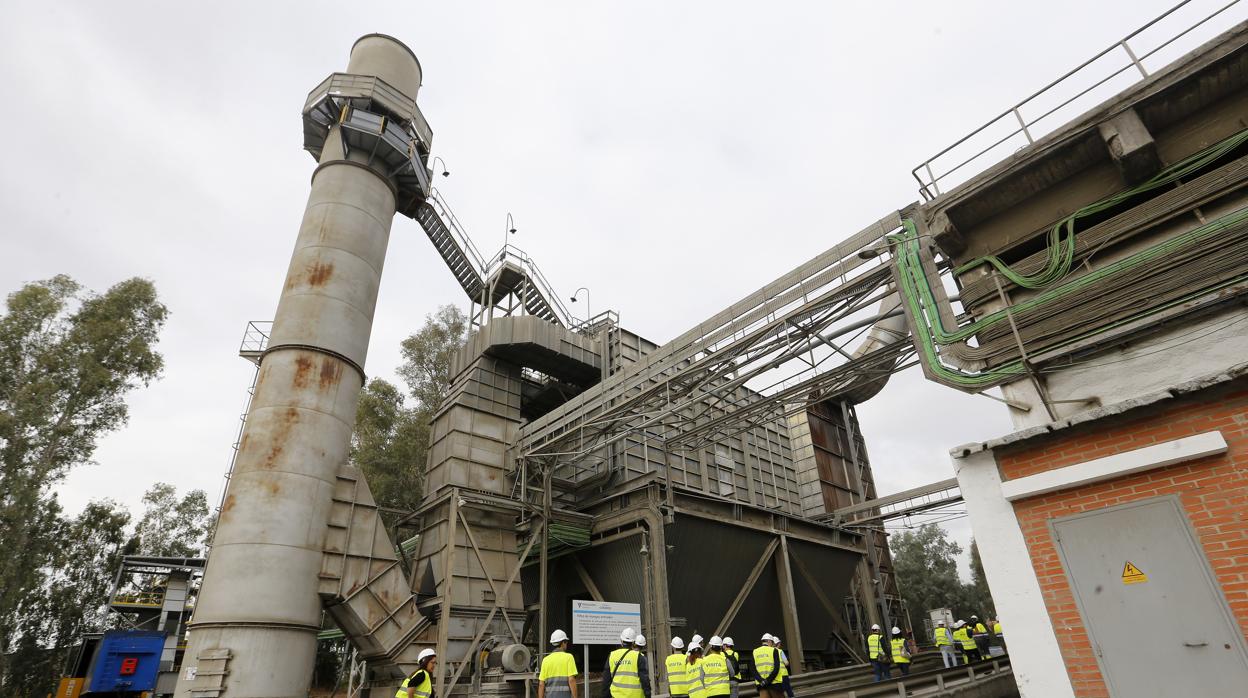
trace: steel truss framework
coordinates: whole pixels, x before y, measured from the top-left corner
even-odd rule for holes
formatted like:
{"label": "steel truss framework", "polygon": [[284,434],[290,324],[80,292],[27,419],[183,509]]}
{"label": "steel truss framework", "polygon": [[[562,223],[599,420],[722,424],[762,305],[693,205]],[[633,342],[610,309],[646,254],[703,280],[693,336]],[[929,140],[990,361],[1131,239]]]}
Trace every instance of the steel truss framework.
{"label": "steel truss framework", "polygon": [[863,382],[885,377],[914,363],[912,343],[901,337],[857,358],[840,346],[865,333],[882,315],[871,311],[891,294],[889,266],[874,260],[879,255],[874,248],[885,235],[901,227],[901,213],[896,211],[752,294],[547,415],[523,427],[514,454],[517,459],[551,459],[562,464],[574,464],[637,433],[660,440],[670,451],[695,450],[759,425],[806,409],[809,405],[844,393]]}

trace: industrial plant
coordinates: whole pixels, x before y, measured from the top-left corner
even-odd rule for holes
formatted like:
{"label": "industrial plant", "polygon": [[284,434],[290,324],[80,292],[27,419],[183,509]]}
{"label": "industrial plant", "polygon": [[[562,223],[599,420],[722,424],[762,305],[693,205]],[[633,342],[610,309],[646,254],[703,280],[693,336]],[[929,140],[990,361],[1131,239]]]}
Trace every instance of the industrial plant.
{"label": "industrial plant", "polygon": [[[185,698],[285,698],[307,695],[325,614],[350,645],[347,696],[394,696],[433,650],[438,660],[428,679],[436,696],[533,696],[552,633],[565,630],[589,695],[599,695],[600,670],[618,644],[588,639],[587,603],[621,604],[649,667],[646,696],[672,695],[663,660],[674,637],[733,635],[743,656],[772,634],[782,639],[797,695],[1102,696],[1242,695],[1248,685],[1248,94],[1248,22],[1240,2],[1175,25],[1171,10],[997,116],[912,169],[918,194],[773,280],[662,345],[628,329],[609,308],[578,321],[530,254],[511,244],[484,255],[433,183],[435,114],[421,113],[422,63],[400,37],[369,33],[349,47],[344,68],[308,66],[311,91],[301,110],[304,148],[316,162],[275,317],[250,325],[240,353],[256,365],[256,380],[206,560],[128,558],[124,570],[164,574],[161,599],[130,598],[118,586],[110,603],[150,616],[153,692]],[[416,219],[463,293],[471,327],[453,362],[450,393],[434,414],[420,507],[401,516],[393,538],[365,477],[347,456],[394,215]],[[966,507],[1007,645],[978,662],[945,669],[934,652],[905,676],[871,682],[871,627],[896,628],[931,646],[935,609],[905,607],[884,522],[957,503]],[[946,443],[956,478],[881,497],[856,410],[909,367],[948,389],[993,397],[1015,430],[975,444]],[[192,613],[183,591],[203,571]],[[105,664],[84,657],[76,671],[85,677]],[[1140,33],[1160,27],[1167,38],[1144,45]],[[755,696],[748,676],[734,690]]]}

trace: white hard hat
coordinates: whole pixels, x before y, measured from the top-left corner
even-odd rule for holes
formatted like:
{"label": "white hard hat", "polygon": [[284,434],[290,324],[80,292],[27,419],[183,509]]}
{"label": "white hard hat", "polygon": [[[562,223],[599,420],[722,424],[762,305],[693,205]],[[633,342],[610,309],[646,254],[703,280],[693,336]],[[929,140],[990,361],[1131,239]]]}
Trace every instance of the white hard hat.
{"label": "white hard hat", "polygon": [[718,636],[712,636],[709,641],[709,645],[712,647],[722,647],[723,643],[722,639]]}
{"label": "white hard hat", "polygon": [[683,649],[685,645],[683,640],[678,636],[672,639],[671,643],[671,647],[675,649]]}
{"label": "white hard hat", "polygon": [[898,635],[902,632],[900,628],[895,626],[894,626],[891,631],[893,635]]}
{"label": "white hard hat", "polygon": [[973,620],[978,620],[978,616],[976,615],[972,615],[971,618]]}
{"label": "white hard hat", "polygon": [[941,626],[945,626],[946,624],[947,623],[943,620],[939,621],[938,620],[938,625]]}
{"label": "white hard hat", "polygon": [[695,633],[691,639],[691,644],[695,643],[700,644],[704,637],[699,634]]}
{"label": "white hard hat", "polygon": [[879,630],[881,629],[879,625],[877,624],[873,624],[871,627],[872,630]]}
{"label": "white hard hat", "polygon": [[560,643],[568,640],[568,636],[562,629],[557,629],[551,634],[550,641],[552,645]]}
{"label": "white hard hat", "polygon": [[765,632],[762,636],[761,639],[763,641],[772,641],[773,639],[770,633]]}
{"label": "white hard hat", "polygon": [[961,627],[967,624],[963,620],[959,620],[955,622],[955,627]]}
{"label": "white hard hat", "polygon": [[646,644],[646,639],[644,635],[638,633],[634,639],[634,644],[639,647],[644,647]]}
{"label": "white hard hat", "polygon": [[734,646],[734,642],[732,638],[730,637],[724,637],[723,640],[723,645],[728,646]]}
{"label": "white hard hat", "polygon": [[634,629],[630,628],[625,628],[620,635],[620,642],[633,643],[635,639],[635,633]]}
{"label": "white hard hat", "polygon": [[419,653],[417,659],[419,663],[424,662],[425,659],[436,656],[436,651],[432,648],[426,648]]}
{"label": "white hard hat", "polygon": [[692,652],[696,650],[701,650],[702,646],[700,642],[696,641],[691,642],[688,648],[688,652]]}

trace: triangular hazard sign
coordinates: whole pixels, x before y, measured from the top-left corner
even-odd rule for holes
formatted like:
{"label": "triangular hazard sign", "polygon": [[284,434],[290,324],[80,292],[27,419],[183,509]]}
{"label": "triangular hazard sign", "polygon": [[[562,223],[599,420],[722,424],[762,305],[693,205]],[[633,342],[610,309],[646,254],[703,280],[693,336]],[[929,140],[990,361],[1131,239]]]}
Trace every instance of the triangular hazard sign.
{"label": "triangular hazard sign", "polygon": [[1124,584],[1130,584],[1147,582],[1148,579],[1144,572],[1127,560],[1124,566],[1121,578]]}

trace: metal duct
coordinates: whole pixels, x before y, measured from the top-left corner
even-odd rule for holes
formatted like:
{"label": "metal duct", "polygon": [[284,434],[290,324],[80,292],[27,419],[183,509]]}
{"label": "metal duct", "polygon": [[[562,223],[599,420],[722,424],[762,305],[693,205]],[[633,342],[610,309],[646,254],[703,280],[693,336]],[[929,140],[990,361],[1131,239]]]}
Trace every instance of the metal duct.
{"label": "metal duct", "polygon": [[[909,331],[899,295],[894,291],[881,301],[878,315],[882,318],[874,324],[867,337],[855,350],[851,357],[855,360],[895,343],[909,336]],[[878,376],[867,374],[861,376],[856,384],[838,397],[854,404],[859,404],[873,397],[881,391],[891,376],[891,372],[885,372]]]}

